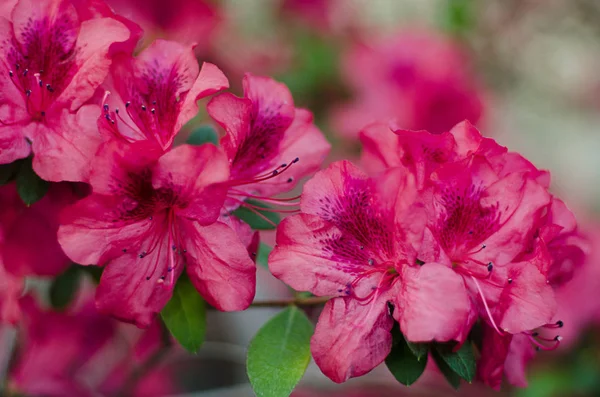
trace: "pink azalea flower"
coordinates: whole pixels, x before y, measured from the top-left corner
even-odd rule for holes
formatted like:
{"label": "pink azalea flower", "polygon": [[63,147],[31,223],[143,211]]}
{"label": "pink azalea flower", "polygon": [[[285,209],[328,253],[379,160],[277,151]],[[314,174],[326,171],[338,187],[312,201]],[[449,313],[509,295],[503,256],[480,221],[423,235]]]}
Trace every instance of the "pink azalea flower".
{"label": "pink azalea flower", "polygon": [[299,180],[317,171],[330,150],[330,146],[313,122],[312,114],[304,109],[295,108],[291,94],[286,86],[271,79],[247,74],[243,79],[244,97],[240,98],[228,93],[221,94],[210,101],[207,107],[209,114],[225,129],[226,134],[220,141],[227,155],[231,169],[228,208],[235,208],[243,204],[243,199],[249,197],[284,204],[285,201],[270,200],[271,196],[293,189]]}
{"label": "pink azalea flower", "polygon": [[[302,213],[285,219],[277,230],[277,244],[269,259],[269,266],[273,274],[296,290],[309,291],[318,296],[331,296],[320,317],[311,344],[314,359],[325,375],[338,382],[367,373],[384,360],[391,348],[391,330],[394,318],[399,321],[402,332],[413,341],[449,341],[457,338],[470,308],[464,284],[449,267],[433,263],[420,267],[416,260],[425,222],[421,208],[413,206],[417,193],[414,177],[398,168],[376,179],[369,179],[349,162],[339,162],[318,173],[305,185],[301,203]],[[390,303],[394,311],[390,315]]]}
{"label": "pink azalea flower", "polygon": [[110,5],[121,15],[139,23],[148,37],[169,39],[186,44],[199,43],[195,48],[197,53],[205,53],[212,42],[212,36],[221,19],[220,10],[213,2],[205,0],[172,0],[168,2],[161,0],[106,0]]}
{"label": "pink azalea flower", "polygon": [[[47,193],[42,199],[28,207],[23,202],[19,196],[14,183],[0,187],[0,254],[5,270],[15,277],[22,277],[31,275],[46,276],[56,276],[65,270],[71,262],[63,252],[57,240],[56,235],[59,225],[59,212],[67,206],[75,202],[77,198],[71,186],[64,184],[52,184]],[[32,239],[31,231],[35,231],[36,238]]]}
{"label": "pink azalea flower", "polygon": [[[24,315],[19,332],[19,347],[16,353],[16,359],[8,375],[9,389],[29,395],[41,395],[54,397],[71,396],[97,396],[99,391],[108,392],[104,395],[114,395],[121,390],[126,380],[130,377],[137,366],[149,358],[160,346],[160,338],[157,325],[142,334],[133,335],[113,320],[96,312],[91,301],[86,297],[81,297],[65,312],[46,311],[41,309],[30,295],[23,299],[22,304]],[[175,392],[174,388],[167,378],[155,372],[143,376],[133,391],[133,396],[154,395],[160,394],[140,394],[140,387],[158,375],[162,381],[161,387],[165,394]],[[118,382],[111,372],[119,370]]]}
{"label": "pink azalea flower", "polygon": [[343,60],[343,73],[348,83],[355,93],[355,100],[333,112],[332,123],[334,130],[349,138],[356,138],[360,129],[373,122],[384,120],[397,120],[399,127],[406,130],[426,130],[436,134],[447,131],[460,121],[467,119],[474,123],[479,121],[483,112],[482,95],[478,86],[474,81],[464,53],[455,44],[446,38],[427,31],[403,31],[391,36],[367,41],[355,45]]}
{"label": "pink azalea flower", "polygon": [[58,0],[19,0],[12,11],[10,19],[0,18],[0,35],[4,39],[0,45],[4,60],[3,69],[4,78],[0,80],[0,164],[10,163],[34,153],[33,168],[42,178],[53,181],[67,180],[74,181],[84,181],[87,177],[89,163],[100,141],[93,120],[97,111],[96,106],[84,105],[104,79],[110,66],[114,43],[129,42],[131,34],[127,26],[113,18],[97,16],[87,20],[70,1]]}
{"label": "pink azalea flower", "polygon": [[255,283],[255,267],[239,237],[231,227],[217,220],[225,199],[226,188],[222,183],[229,179],[229,167],[225,154],[218,148],[210,144],[197,147],[186,145],[177,147],[158,158],[146,141],[123,145],[113,142],[102,147],[94,164],[90,180],[93,190],[91,195],[63,212],[64,217],[58,233],[59,241],[68,256],[78,263],[106,266],[95,297],[100,311],[144,327],[149,325],[155,313],[159,312],[170,298],[175,281],[183,271],[184,263],[191,281],[206,300],[218,309],[228,311],[245,309],[253,300]]}
{"label": "pink azalea flower", "polygon": [[204,63],[201,70],[190,46],[183,45],[176,42],[157,40],[135,58],[128,55],[123,55],[115,59],[111,68],[111,73],[105,86],[108,90],[103,103],[104,111],[97,122],[102,134],[107,138],[133,142],[143,140],[154,142],[163,152],[172,146],[174,138],[184,124],[198,113],[197,101],[202,98],[228,87],[228,80],[214,64]]}

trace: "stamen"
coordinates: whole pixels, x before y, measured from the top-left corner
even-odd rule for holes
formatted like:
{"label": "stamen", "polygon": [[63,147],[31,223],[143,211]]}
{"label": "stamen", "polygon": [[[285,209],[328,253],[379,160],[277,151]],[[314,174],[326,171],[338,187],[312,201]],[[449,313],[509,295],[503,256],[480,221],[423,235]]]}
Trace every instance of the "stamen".
{"label": "stamen", "polygon": [[499,329],[499,328],[496,324],[489,308],[483,292],[476,278],[472,276],[472,279],[475,284],[479,294],[480,294],[483,303],[487,314],[493,327],[498,334],[502,336],[505,334]]}

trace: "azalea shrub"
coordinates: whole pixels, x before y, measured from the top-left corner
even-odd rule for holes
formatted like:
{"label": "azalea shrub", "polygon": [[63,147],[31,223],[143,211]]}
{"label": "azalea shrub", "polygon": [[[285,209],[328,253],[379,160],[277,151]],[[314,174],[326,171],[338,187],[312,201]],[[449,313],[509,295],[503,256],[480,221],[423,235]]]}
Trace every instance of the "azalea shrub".
{"label": "azalea shrub", "polygon": [[[526,388],[526,369],[538,350],[553,351],[562,343],[563,329],[574,338],[568,322],[585,323],[570,313],[567,287],[572,279],[584,288],[585,280],[575,278],[591,265],[591,236],[582,232],[567,204],[551,190],[550,173],[478,130],[484,107],[483,90],[468,72],[466,57],[452,41],[424,32],[400,33],[349,48],[342,73],[355,93],[354,101],[339,101],[326,116],[339,136],[361,145],[361,155],[330,158],[331,145],[310,110],[297,105],[287,84],[263,73],[236,74],[238,65],[220,67],[207,42],[195,45],[188,38],[212,35],[220,21],[220,12],[212,2],[173,2],[170,14],[158,19],[161,2],[149,2],[144,11],[127,2],[92,0],[8,0],[0,8],[2,67],[0,83],[0,304],[1,335],[16,334],[14,348],[0,352],[0,362],[8,363],[4,393],[21,396],[164,395],[178,391],[170,373],[158,364],[172,350],[201,351],[211,311],[236,312],[259,307],[281,308],[255,335],[247,349],[247,376],[257,396],[290,396],[312,359],[328,379],[338,384],[385,366],[402,385],[411,385],[427,372],[441,374],[453,388],[474,382],[498,391],[504,383]],[[299,20],[316,27],[316,34],[336,34],[317,3],[285,1],[280,15],[299,13]],[[258,265],[290,289],[289,300],[255,300]],[[445,67],[432,68],[431,58],[445,58]],[[317,95],[303,97],[303,103],[319,103]],[[154,37],[161,28],[169,32],[168,39]]]}

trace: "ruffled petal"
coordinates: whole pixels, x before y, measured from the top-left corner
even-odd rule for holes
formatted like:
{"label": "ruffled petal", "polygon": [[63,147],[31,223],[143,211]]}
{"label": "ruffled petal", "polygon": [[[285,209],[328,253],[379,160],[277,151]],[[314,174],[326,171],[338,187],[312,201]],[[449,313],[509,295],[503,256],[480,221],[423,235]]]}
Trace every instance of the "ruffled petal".
{"label": "ruffled petal", "polygon": [[327,302],[321,314],[311,341],[311,352],[316,363],[324,374],[337,383],[341,383],[353,377],[357,377],[367,373],[383,362],[391,350],[392,344],[391,330],[394,323],[386,303],[389,297],[381,294],[369,304],[365,305],[352,298],[335,298]]}
{"label": "ruffled petal", "polygon": [[412,342],[427,342],[431,341],[444,342],[455,340],[462,344],[467,335],[464,331],[470,318],[469,314],[472,309],[471,303],[461,276],[448,267],[434,263],[428,263],[419,267],[407,266],[403,275],[400,292],[393,302],[395,303],[394,317],[399,321],[400,327],[406,339]]}
{"label": "ruffled petal", "polygon": [[187,273],[195,287],[209,304],[222,311],[237,311],[246,309],[254,298],[256,282],[256,268],[245,247],[234,230],[220,221],[208,226],[201,226],[196,222],[181,220],[182,234],[182,244],[187,250]]}

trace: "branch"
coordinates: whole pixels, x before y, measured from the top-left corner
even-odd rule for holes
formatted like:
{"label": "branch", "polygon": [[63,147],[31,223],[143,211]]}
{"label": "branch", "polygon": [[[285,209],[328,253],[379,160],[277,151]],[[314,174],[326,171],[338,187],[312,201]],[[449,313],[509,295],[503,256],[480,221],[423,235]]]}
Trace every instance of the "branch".
{"label": "branch", "polygon": [[298,298],[278,300],[264,301],[256,301],[251,304],[250,307],[283,307],[291,305],[302,306],[318,306],[326,303],[332,297],[310,297],[308,298]]}

